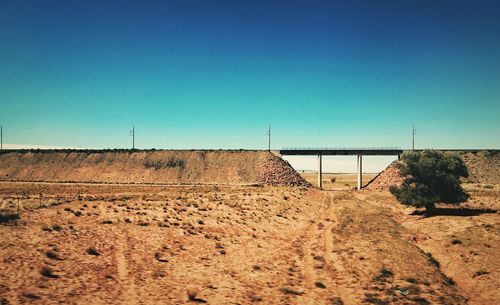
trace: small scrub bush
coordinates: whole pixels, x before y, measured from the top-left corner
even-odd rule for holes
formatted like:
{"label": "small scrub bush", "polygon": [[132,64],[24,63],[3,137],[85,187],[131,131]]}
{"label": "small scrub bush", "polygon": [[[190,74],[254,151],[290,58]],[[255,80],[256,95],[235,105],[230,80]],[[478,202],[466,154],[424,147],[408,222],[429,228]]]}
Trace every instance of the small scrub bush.
{"label": "small scrub bush", "polygon": [[59,278],[59,276],[55,274],[54,273],[54,272],[50,267],[44,266],[41,271],[41,274],[46,277],[51,278]]}
{"label": "small scrub bush", "polygon": [[431,253],[425,253],[429,262],[437,268],[440,268],[440,263],[433,257]]}
{"label": "small scrub bush", "polygon": [[344,305],[344,303],[340,297],[334,297],[330,299],[332,305]]}
{"label": "small scrub bush", "polygon": [[380,274],[385,277],[388,277],[393,276],[393,272],[390,270],[384,268],[384,269],[381,270]]}
{"label": "small scrub bush", "polygon": [[157,170],[164,168],[173,168],[178,167],[183,169],[185,166],[185,161],[181,159],[175,159],[173,158],[167,161],[155,160],[146,160],[143,165],[147,168],[153,168]]}
{"label": "small scrub bush", "polygon": [[167,260],[160,252],[156,252],[155,254],[155,258],[160,262],[168,262],[168,258]]}
{"label": "small scrub bush", "polygon": [[413,301],[418,304],[430,305],[431,304],[427,299],[420,297],[416,297],[412,298]]}
{"label": "small scrub bush", "polygon": [[323,289],[327,288],[326,287],[322,282],[317,281],[316,283],[315,281],[315,287]]}
{"label": "small scrub bush", "polygon": [[0,215],[0,223],[10,222],[11,221],[18,220],[20,218],[19,214],[15,213],[3,213],[1,214]]}
{"label": "small scrub bush", "polygon": [[478,270],[480,271],[476,271],[473,276],[474,278],[479,276],[489,274],[489,272],[484,270]]}
{"label": "small scrub bush", "polygon": [[42,231],[45,231],[50,232],[54,230],[50,227],[46,225],[45,225],[41,227]]}
{"label": "small scrub bush", "polygon": [[305,292],[296,290],[287,287],[283,287],[281,290],[282,293],[292,295],[301,295]]}
{"label": "small scrub bush", "polygon": [[[41,297],[35,294],[30,292],[25,292],[27,293],[23,293],[22,296],[27,298],[32,301],[40,300],[41,298]],[[1,304],[7,304],[7,302],[3,303],[0,303]]]}
{"label": "small scrub bush", "polygon": [[381,270],[379,274],[373,277],[372,280],[375,281],[381,282],[383,283],[387,281],[388,279],[389,278],[393,276],[393,272],[390,270],[384,268],[384,269]]}
{"label": "small scrub bush", "polygon": [[100,254],[96,248],[94,247],[90,247],[87,249],[87,253],[90,255],[99,256]]}
{"label": "small scrub bush", "polygon": [[187,293],[188,297],[188,300],[192,302],[202,303],[206,303],[207,301],[201,298],[197,297],[197,292],[192,290],[189,290]]}
{"label": "small scrub bush", "polygon": [[56,260],[63,260],[56,252],[52,251],[48,251],[47,253],[46,251],[46,256],[51,259]]}

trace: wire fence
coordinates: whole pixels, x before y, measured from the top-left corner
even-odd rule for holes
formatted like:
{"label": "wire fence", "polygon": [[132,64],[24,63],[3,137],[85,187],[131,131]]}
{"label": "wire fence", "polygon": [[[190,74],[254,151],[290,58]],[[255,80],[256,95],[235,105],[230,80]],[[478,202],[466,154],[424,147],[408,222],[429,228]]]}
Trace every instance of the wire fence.
{"label": "wire fence", "polygon": [[76,200],[82,200],[82,194],[78,190],[74,196],[71,191],[65,194],[51,195],[45,195],[41,192],[37,194],[11,195],[0,198],[0,223],[19,219],[22,212],[31,211],[36,209],[49,207],[72,202]]}

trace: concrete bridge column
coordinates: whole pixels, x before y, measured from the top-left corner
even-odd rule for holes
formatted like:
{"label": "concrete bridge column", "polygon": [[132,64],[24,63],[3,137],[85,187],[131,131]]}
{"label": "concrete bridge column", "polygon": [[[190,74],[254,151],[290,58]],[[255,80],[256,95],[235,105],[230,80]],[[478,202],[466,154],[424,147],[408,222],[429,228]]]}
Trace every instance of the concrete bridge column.
{"label": "concrete bridge column", "polygon": [[319,189],[322,189],[322,154],[318,155],[318,185]]}
{"label": "concrete bridge column", "polygon": [[360,190],[362,186],[362,156],[361,154],[357,156],[357,169],[358,173],[357,182],[357,189]]}

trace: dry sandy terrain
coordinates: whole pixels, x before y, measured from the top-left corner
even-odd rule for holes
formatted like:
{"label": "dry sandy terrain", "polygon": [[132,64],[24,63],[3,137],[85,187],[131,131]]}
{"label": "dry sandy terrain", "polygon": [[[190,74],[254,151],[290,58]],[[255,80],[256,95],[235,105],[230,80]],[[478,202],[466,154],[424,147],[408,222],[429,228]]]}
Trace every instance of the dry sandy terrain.
{"label": "dry sandy terrain", "polygon": [[[499,217],[497,213],[472,212],[473,216],[440,216],[425,218],[400,205],[387,193],[343,191],[322,191],[301,188],[265,187],[169,186],[26,183],[2,182],[0,186],[0,199],[3,208],[15,210],[19,197],[21,220],[0,224],[0,304],[34,303],[121,304],[177,304],[206,302],[210,304],[411,304],[494,304],[499,291]],[[478,209],[499,209],[499,190],[472,186],[473,197],[467,206]]]}
{"label": "dry sandy terrain", "polygon": [[[344,174],[332,173],[324,173],[322,178],[323,182],[323,190],[344,190],[353,189],[357,187],[357,174],[343,173]],[[306,172],[305,173],[301,173],[302,177],[314,186],[318,186],[318,173]],[[366,185],[370,180],[374,178],[377,174],[367,173],[363,173],[363,185]]]}

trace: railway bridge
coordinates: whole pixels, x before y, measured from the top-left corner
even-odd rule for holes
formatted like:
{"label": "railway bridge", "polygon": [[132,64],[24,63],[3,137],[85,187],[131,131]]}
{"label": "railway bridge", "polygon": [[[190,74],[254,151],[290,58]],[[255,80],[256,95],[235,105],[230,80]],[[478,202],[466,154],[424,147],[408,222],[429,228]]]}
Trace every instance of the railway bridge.
{"label": "railway bridge", "polygon": [[371,148],[284,148],[279,151],[280,155],[301,155],[305,156],[310,155],[314,155],[318,157],[318,187],[322,190],[322,156],[335,155],[357,155],[357,188],[361,190],[362,184],[362,159],[363,155],[376,156],[398,156],[398,160],[403,151],[403,149],[391,147],[385,148],[383,147]]}

